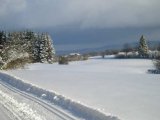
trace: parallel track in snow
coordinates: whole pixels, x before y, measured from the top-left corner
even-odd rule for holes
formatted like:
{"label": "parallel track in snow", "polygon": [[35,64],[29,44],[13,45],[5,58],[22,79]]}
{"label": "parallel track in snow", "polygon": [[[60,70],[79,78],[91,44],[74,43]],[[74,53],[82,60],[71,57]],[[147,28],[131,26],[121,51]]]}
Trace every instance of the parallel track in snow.
{"label": "parallel track in snow", "polygon": [[77,120],[77,119],[69,115],[62,111],[50,104],[42,100],[41,99],[29,94],[19,90],[16,88],[15,88],[12,86],[8,84],[3,82],[0,80],[0,84],[11,91],[16,93],[30,100],[35,102],[36,103],[40,105],[46,109],[50,112],[57,116],[58,117],[63,120]]}
{"label": "parallel track in snow", "polygon": [[[5,107],[4,106],[2,103],[0,106],[0,119],[5,120],[13,120],[13,117],[12,116],[13,114],[14,113]],[[20,119],[16,116],[14,116],[18,119],[16,120],[18,120]]]}

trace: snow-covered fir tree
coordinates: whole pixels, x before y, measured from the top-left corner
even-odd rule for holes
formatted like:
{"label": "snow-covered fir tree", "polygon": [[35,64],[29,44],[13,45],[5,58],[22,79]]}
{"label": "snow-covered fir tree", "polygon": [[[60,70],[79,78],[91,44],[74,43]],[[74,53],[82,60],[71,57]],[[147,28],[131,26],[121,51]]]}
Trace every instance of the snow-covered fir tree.
{"label": "snow-covered fir tree", "polygon": [[41,35],[40,43],[39,46],[40,44],[39,50],[40,62],[44,63],[47,62],[47,53],[48,55],[47,51],[48,47],[47,49],[48,45],[47,47],[47,38],[45,34],[43,32]]}
{"label": "snow-covered fir tree", "polygon": [[140,39],[138,51],[140,57],[148,57],[148,53],[149,49],[148,51],[148,46],[146,41],[143,35],[142,35]]}
{"label": "snow-covered fir tree", "polygon": [[43,34],[38,34],[36,35],[36,39],[34,43],[34,52],[35,60],[39,62],[45,63],[46,62],[51,63],[54,59],[55,51],[53,46],[51,37],[46,33],[41,33]]}
{"label": "snow-covered fir tree", "polygon": [[23,47],[24,43],[24,42],[22,38],[22,33],[16,32],[12,32],[11,34],[10,32],[8,39],[8,44],[7,42],[3,50],[4,53],[2,54],[5,56],[1,57],[5,60],[3,61],[10,61],[17,58],[18,56],[19,58],[19,55],[26,52],[24,46]]}
{"label": "snow-covered fir tree", "polygon": [[0,31],[0,45],[2,46],[6,43],[7,35],[6,37],[6,32],[2,31]]}
{"label": "snow-covered fir tree", "polygon": [[29,54],[30,55],[29,58],[30,56],[30,60],[31,58],[33,62],[34,60],[34,46],[35,48],[34,43],[36,39],[36,33],[35,33],[31,31],[26,31],[23,33],[24,35],[23,34],[24,38],[23,36],[24,44],[23,45],[26,50]]}
{"label": "snow-covered fir tree", "polygon": [[55,50],[53,46],[53,42],[50,35],[48,34],[45,35],[46,37],[47,42],[46,40],[47,47],[48,46],[46,50],[47,50],[47,53],[46,58],[48,62],[52,62],[54,58],[55,52]]}
{"label": "snow-covered fir tree", "polygon": [[11,32],[7,33],[7,32],[0,31],[0,58],[7,63],[7,62],[12,61],[18,58],[22,58],[27,56],[30,61],[33,62],[52,63],[53,59],[54,59],[55,53],[52,43],[52,39],[51,38],[48,34],[44,33],[35,33],[31,31],[15,32]]}
{"label": "snow-covered fir tree", "polygon": [[33,44],[34,48],[33,46],[33,61],[36,62],[40,62],[41,61],[40,58],[39,53],[40,55],[40,42],[41,38],[39,34],[35,34],[35,38]]}

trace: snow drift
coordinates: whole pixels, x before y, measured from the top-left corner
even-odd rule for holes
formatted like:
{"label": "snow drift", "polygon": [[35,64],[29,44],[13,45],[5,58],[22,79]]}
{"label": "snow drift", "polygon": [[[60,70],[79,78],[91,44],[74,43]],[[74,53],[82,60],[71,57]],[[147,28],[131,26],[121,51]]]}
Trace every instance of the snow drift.
{"label": "snow drift", "polygon": [[25,82],[15,77],[9,75],[5,73],[0,73],[0,80],[22,91],[35,95],[35,96],[46,100],[68,111],[74,115],[78,117],[82,118],[86,120],[118,120],[120,119],[116,117],[111,115],[107,115],[97,110],[86,106],[72,100],[65,97],[61,95],[59,95],[53,92],[43,89],[39,87]]}

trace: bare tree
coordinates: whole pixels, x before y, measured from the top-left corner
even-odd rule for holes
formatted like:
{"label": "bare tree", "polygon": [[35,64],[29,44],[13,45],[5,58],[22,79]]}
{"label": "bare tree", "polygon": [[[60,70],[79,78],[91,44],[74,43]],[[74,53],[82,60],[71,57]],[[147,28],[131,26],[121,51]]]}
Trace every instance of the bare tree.
{"label": "bare tree", "polygon": [[127,56],[127,53],[133,50],[132,49],[132,48],[130,44],[126,43],[125,43],[123,47],[123,52],[125,52],[125,56]]}

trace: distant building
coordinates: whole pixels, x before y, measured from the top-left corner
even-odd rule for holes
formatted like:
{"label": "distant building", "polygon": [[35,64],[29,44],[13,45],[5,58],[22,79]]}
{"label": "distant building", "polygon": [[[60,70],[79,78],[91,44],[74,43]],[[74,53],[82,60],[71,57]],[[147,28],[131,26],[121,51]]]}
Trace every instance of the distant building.
{"label": "distant building", "polygon": [[69,56],[80,56],[82,54],[76,53],[70,53]]}

